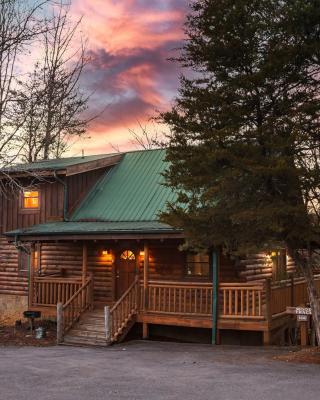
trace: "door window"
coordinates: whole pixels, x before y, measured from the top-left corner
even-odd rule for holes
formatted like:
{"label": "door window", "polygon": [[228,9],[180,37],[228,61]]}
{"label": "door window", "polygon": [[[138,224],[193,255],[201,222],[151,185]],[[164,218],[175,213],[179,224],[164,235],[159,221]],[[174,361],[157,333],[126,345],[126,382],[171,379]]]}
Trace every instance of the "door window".
{"label": "door window", "polygon": [[135,254],[130,250],[126,250],[121,253],[120,258],[122,260],[135,260]]}

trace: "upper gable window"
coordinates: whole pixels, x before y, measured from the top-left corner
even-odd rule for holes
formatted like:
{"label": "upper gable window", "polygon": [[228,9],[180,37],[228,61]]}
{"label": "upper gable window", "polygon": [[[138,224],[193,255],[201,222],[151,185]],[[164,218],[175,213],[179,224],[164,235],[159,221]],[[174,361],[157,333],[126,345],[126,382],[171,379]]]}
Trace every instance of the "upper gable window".
{"label": "upper gable window", "polygon": [[31,189],[33,190],[24,190],[22,193],[22,209],[31,210],[35,210],[40,208],[40,194],[39,190],[37,190]]}

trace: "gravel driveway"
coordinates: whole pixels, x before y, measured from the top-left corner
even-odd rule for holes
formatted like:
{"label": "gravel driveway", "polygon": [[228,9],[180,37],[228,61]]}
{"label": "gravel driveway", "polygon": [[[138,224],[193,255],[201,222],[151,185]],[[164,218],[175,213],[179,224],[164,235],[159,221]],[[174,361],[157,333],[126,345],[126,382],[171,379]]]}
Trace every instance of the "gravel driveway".
{"label": "gravel driveway", "polygon": [[29,347],[18,348],[10,347],[0,347],[0,400],[89,400],[104,399],[108,400],[137,399],[152,400],[157,399],[178,400],[265,400],[300,400],[304,398],[311,400],[320,400],[320,366],[288,363],[271,359],[276,355],[289,350],[271,348],[216,346],[136,341],[107,348],[87,348],[60,346],[43,348]]}

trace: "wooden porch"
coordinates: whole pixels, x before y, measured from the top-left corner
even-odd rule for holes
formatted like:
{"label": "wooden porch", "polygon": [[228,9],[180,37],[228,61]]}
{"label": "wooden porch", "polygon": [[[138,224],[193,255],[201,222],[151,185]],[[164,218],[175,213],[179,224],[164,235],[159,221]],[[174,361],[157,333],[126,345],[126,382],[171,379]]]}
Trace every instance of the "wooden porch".
{"label": "wooden porch", "polygon": [[[123,335],[129,322],[139,322],[143,324],[143,337],[148,338],[148,328],[150,324],[194,327],[216,329],[219,343],[219,331],[224,330],[234,330],[259,331],[263,332],[263,340],[266,345],[272,342],[274,333],[287,326],[291,318],[286,313],[286,306],[297,306],[308,302],[307,290],[305,281],[301,278],[292,279],[271,284],[270,280],[245,283],[220,283],[218,287],[217,299],[218,303],[217,311],[213,310],[214,299],[215,293],[211,283],[169,281],[141,280],[138,276],[118,301],[106,305],[104,312],[106,336],[111,342],[116,340]],[[50,315],[57,316],[60,339],[75,324],[86,310],[93,309],[93,281],[91,276],[87,276],[85,280],[77,277],[72,278],[34,277],[30,286],[30,309],[40,310]],[[320,291],[320,276],[315,280]]]}

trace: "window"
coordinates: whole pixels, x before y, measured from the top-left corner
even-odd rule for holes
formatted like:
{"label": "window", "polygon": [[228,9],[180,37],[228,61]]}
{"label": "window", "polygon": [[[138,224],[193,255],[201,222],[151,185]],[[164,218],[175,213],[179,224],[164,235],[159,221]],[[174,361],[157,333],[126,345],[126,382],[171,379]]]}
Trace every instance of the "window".
{"label": "window", "polygon": [[271,252],[272,268],[272,273],[273,279],[277,281],[280,280],[286,279],[287,271],[286,252],[285,248],[280,250],[273,251]]}
{"label": "window", "polygon": [[[29,245],[24,245],[25,249],[26,250],[20,249],[19,248],[18,261],[18,265],[19,273],[23,275],[27,275],[29,267],[29,263],[31,263],[30,254],[31,249]],[[34,271],[40,271],[39,259],[40,247],[39,245],[36,245],[36,248],[34,252]]]}
{"label": "window", "polygon": [[186,274],[189,278],[190,277],[209,278],[210,274],[210,268],[209,255],[205,254],[198,254],[188,253],[187,256]]}
{"label": "window", "polygon": [[135,260],[135,256],[133,252],[130,250],[126,250],[121,253],[120,258],[122,260]]}
{"label": "window", "polygon": [[19,273],[25,275],[28,273],[29,259],[29,254],[25,251],[20,249],[19,252],[19,256],[18,263]]}
{"label": "window", "polygon": [[40,194],[39,190],[35,190],[31,189],[33,190],[24,190],[22,194],[22,209],[30,210],[35,209],[39,209],[40,207]]}

